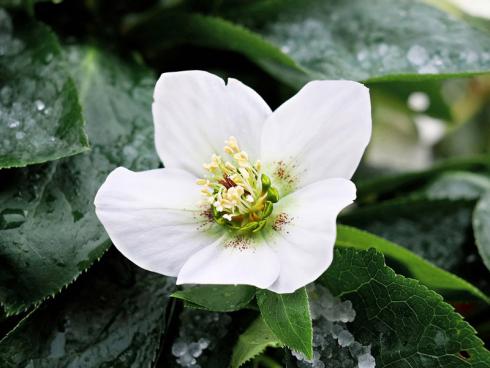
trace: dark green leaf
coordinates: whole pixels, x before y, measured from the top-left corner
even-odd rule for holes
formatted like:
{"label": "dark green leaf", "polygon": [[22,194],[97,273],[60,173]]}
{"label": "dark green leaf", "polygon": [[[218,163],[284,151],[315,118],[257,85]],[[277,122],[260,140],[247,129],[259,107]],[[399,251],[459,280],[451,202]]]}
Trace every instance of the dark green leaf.
{"label": "dark green leaf", "polygon": [[255,287],[244,285],[204,285],[202,286],[197,286],[174,292],[171,297],[180,299],[190,303],[196,307],[200,307],[208,310],[220,312],[229,312],[238,310],[247,306],[254,297],[256,291]]}
{"label": "dark green leaf", "polygon": [[485,192],[490,191],[490,178],[484,175],[467,172],[455,172],[443,175],[428,186],[425,192],[428,197],[432,199],[445,199],[456,200],[460,199],[475,200],[481,197]]}
{"label": "dark green leaf", "polygon": [[356,319],[348,325],[356,340],[365,345],[371,344],[371,350],[376,359],[376,367],[395,367],[400,368],[423,367],[442,367],[446,368],[475,367],[482,368],[490,365],[490,353],[483,347],[483,343],[475,334],[475,330],[458,315],[450,305],[445,303],[439,295],[414,280],[397,275],[389,268],[385,266],[382,255],[373,249],[369,251],[360,251],[352,249],[337,249],[333,263],[320,280],[335,295],[351,301],[356,311]]}
{"label": "dark green leaf", "polygon": [[45,26],[37,22],[19,16],[12,18],[0,7],[0,135],[2,139],[0,145],[0,168],[17,167],[54,160],[79,153],[88,149],[88,140],[83,128],[84,124],[75,86],[65,66],[60,45],[52,32]]}
{"label": "dark green leaf", "polygon": [[366,250],[373,248],[384,254],[388,262],[392,261],[398,265],[402,265],[401,269],[404,276],[410,277],[418,280],[427,287],[440,293],[448,299],[461,300],[461,293],[465,296],[471,295],[490,304],[490,298],[473,285],[455,275],[448,272],[434,265],[403,247],[379,237],[357,229],[341,225],[337,227],[337,234],[336,245],[339,246]]}
{"label": "dark green leaf", "polygon": [[490,271],[490,192],[489,192],[479,200],[473,214],[473,226],[475,238],[479,253],[482,258],[485,265]]}
{"label": "dark green leaf", "polygon": [[156,51],[180,44],[190,44],[234,51],[242,53],[265,69],[271,71],[281,70],[283,77],[293,84],[302,84],[307,78],[305,72],[291,59],[278,48],[265,40],[259,35],[241,26],[220,18],[193,14],[170,13],[163,11],[153,15],[149,18],[140,19],[136,24],[131,24],[127,26],[130,39],[142,46],[147,47],[153,55]]}
{"label": "dark green leaf", "polygon": [[266,324],[262,318],[258,318],[253,322],[245,332],[241,334],[234,348],[231,364],[232,368],[238,368],[251,359],[264,352],[267,347],[280,347],[281,343]]}
{"label": "dark green leaf", "polygon": [[93,146],[91,152],[45,165],[0,172],[0,216],[1,220],[0,237],[0,302],[9,314],[16,313],[59,291],[61,287],[69,283],[101,256],[110,244],[109,239],[94,213],[93,199],[98,188],[112,169],[120,165],[138,170],[157,167],[158,163],[153,146],[153,125],[151,121],[151,104],[154,79],[146,69],[132,63],[127,63],[99,49],[91,47],[73,47],[68,50],[68,57],[78,85],[82,104],[87,121],[87,130]]}
{"label": "dark green leaf", "polygon": [[474,205],[474,201],[428,200],[424,198],[412,199],[395,200],[365,207],[341,217],[341,223],[354,226],[375,234],[406,247],[418,255],[447,270],[454,270],[464,258],[464,251],[463,246],[467,240],[467,234],[471,227],[471,215]]}
{"label": "dark green leaf", "polygon": [[370,201],[374,200],[378,197],[399,192],[405,192],[411,190],[415,186],[419,186],[425,184],[439,175],[445,173],[457,171],[484,171],[490,169],[490,156],[486,155],[480,155],[478,156],[449,159],[435,165],[429,169],[412,172],[408,172],[377,177],[372,179],[360,180],[356,182],[358,190],[358,197],[364,201]]}
{"label": "dark green leaf", "polygon": [[[375,83],[369,86],[374,105],[376,95],[390,96],[393,99],[398,102],[397,106],[402,111],[413,114],[423,112],[423,113],[436,118],[446,120],[452,120],[452,114],[451,109],[446,100],[444,100],[443,93],[443,81],[435,80],[429,80],[427,81],[406,82],[386,83]],[[421,112],[410,109],[409,103],[410,97],[415,93],[422,93],[428,98],[429,106]]]}
{"label": "dark green leaf", "polygon": [[170,293],[174,286],[174,282],[160,275],[150,273],[113,259],[106,259],[94,272],[81,278],[56,300],[50,301],[23,320],[0,344],[0,360],[4,368],[36,367],[57,368],[67,367],[88,368],[130,367],[137,368],[150,366],[155,359],[161,336],[165,328],[165,315]]}
{"label": "dark green leaf", "polygon": [[259,290],[257,293],[257,300],[260,311],[265,323],[282,343],[292,349],[302,353],[309,358],[312,358],[313,353],[312,348],[312,324],[306,290],[302,288],[291,294],[278,294],[265,290]]}
{"label": "dark green leaf", "polygon": [[[477,74],[490,71],[490,38],[488,34],[420,1],[406,0],[393,1],[387,0],[362,1],[358,0],[288,0],[257,2],[240,7],[233,7],[227,14],[234,19],[248,25],[278,47],[306,71],[310,79],[345,79],[371,81],[386,80],[407,80]],[[279,69],[270,68],[269,71],[282,80],[289,82]]]}

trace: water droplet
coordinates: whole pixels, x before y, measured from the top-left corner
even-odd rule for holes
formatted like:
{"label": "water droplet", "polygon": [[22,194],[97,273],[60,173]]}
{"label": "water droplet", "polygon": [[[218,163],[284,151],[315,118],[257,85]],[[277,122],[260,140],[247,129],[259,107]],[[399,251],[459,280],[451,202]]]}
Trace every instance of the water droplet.
{"label": "water droplet", "polygon": [[426,50],[426,49],[421,46],[417,45],[411,46],[407,53],[407,57],[409,62],[415,65],[423,65],[428,59],[428,54]]}
{"label": "water droplet", "polygon": [[45,103],[41,100],[36,100],[34,103],[37,110],[39,111],[43,111],[45,108]]}
{"label": "water droplet", "polygon": [[12,129],[16,128],[20,126],[20,122],[16,120],[13,120],[9,122],[8,127]]}
{"label": "water droplet", "polygon": [[177,357],[180,357],[187,353],[187,344],[183,342],[177,342],[172,345],[172,354]]}
{"label": "water droplet", "polygon": [[188,350],[191,355],[195,358],[199,357],[202,353],[202,349],[199,343],[194,342],[189,345],[189,349]]}
{"label": "water droplet", "polygon": [[204,338],[200,338],[198,341],[199,344],[202,350],[206,349],[208,347],[210,342],[209,339]]}
{"label": "water droplet", "polygon": [[387,44],[383,43],[382,43],[378,45],[378,51],[379,55],[383,56],[384,55],[387,53],[389,48]]}
{"label": "water droplet", "polygon": [[17,209],[4,209],[0,214],[0,229],[4,230],[5,229],[11,229],[16,228],[22,225],[25,221],[27,213],[25,210]]}
{"label": "water droplet", "polygon": [[430,100],[427,94],[423,92],[414,92],[409,95],[409,97],[407,103],[408,105],[413,111],[420,112],[426,111],[430,105]]}
{"label": "water droplet", "polygon": [[15,139],[21,140],[25,137],[25,133],[23,132],[16,132],[15,137],[17,138]]}

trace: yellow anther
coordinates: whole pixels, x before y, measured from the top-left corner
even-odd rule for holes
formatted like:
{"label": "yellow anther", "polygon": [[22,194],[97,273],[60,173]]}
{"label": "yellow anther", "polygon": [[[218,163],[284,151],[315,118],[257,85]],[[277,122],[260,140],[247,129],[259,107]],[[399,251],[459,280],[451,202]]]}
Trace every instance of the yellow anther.
{"label": "yellow anther", "polygon": [[197,185],[206,186],[210,186],[210,181],[206,179],[197,179],[196,183]]}
{"label": "yellow anther", "polygon": [[260,160],[258,160],[254,163],[256,164],[254,165],[256,170],[259,171],[261,171],[262,167],[262,164]]}
{"label": "yellow anther", "polygon": [[232,171],[236,171],[236,167],[228,161],[225,163],[225,167],[229,170]]}
{"label": "yellow anther", "polygon": [[213,194],[210,191],[211,188],[207,187],[203,187],[205,188],[201,189],[201,191],[200,191],[202,195],[206,196],[210,196]]}
{"label": "yellow anther", "polygon": [[215,163],[212,162],[208,164],[203,164],[204,169],[205,169],[210,172],[212,173],[216,171],[218,169],[218,165]]}
{"label": "yellow anther", "polygon": [[232,152],[232,153],[236,153],[240,151],[237,140],[236,139],[234,136],[230,136],[225,142],[225,145],[226,143],[227,147],[225,147],[225,152],[228,150]]}
{"label": "yellow anther", "polygon": [[243,178],[247,180],[250,176],[247,170],[243,168],[241,168],[238,170],[243,177]]}
{"label": "yellow anther", "polygon": [[251,167],[247,153],[244,151],[240,151],[233,156],[234,158],[241,167]]}

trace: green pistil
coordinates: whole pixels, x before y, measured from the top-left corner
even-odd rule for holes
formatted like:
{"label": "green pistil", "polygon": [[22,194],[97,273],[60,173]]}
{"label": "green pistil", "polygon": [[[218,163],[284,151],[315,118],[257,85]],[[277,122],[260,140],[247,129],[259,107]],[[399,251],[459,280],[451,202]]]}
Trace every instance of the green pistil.
{"label": "green pistil", "polygon": [[266,175],[262,173],[261,178],[261,187],[262,189],[260,197],[248,213],[241,214],[233,217],[231,221],[230,221],[222,217],[227,213],[225,212],[220,212],[212,205],[212,210],[214,218],[217,223],[241,234],[246,234],[255,233],[261,230],[267,223],[268,219],[272,213],[274,204],[279,200],[279,194],[277,189],[271,186],[270,178]]}

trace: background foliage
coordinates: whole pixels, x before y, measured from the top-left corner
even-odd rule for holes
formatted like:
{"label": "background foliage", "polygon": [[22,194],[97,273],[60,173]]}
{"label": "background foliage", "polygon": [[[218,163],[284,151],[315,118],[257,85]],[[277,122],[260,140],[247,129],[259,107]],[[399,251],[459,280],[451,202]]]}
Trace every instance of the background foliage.
{"label": "background foliage", "polygon": [[356,319],[343,322],[361,346],[369,346],[378,367],[489,367],[490,289],[490,20],[466,13],[445,0],[371,0],[211,0],[81,1],[0,0],[0,367],[178,367],[178,342],[201,341],[196,363],[203,367],[303,367],[290,348],[312,358],[314,350],[328,367],[343,361],[334,354],[325,359],[326,341],[318,343],[319,323],[314,314],[315,292],[304,290],[281,296],[246,286],[175,288],[174,280],[141,270],[125,261],[114,249],[94,214],[93,197],[107,174],[118,165],[143,170],[160,166],[153,147],[153,130],[150,106],[156,76],[165,71],[200,69],[241,80],[256,89],[274,109],[307,82],[316,79],[351,79],[363,82],[371,89],[374,129],[372,141],[354,180],[358,188],[358,203],[340,215],[335,261],[317,283],[356,311]]}

